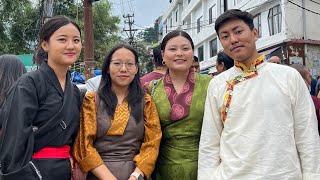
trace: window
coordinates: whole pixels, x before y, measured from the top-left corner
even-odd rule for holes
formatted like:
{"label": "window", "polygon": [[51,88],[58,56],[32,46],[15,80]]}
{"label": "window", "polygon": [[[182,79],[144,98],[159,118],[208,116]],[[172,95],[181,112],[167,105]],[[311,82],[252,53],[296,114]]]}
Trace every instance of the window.
{"label": "window", "polygon": [[213,6],[209,8],[209,24],[212,24],[216,17],[216,12],[214,8],[215,7],[215,3]]}
{"label": "window", "polygon": [[172,18],[170,18],[170,27],[171,29],[173,25]]}
{"label": "window", "polygon": [[217,55],[217,39],[216,38],[210,41],[209,42],[210,54],[210,58],[216,55]]}
{"label": "window", "polygon": [[201,30],[201,25],[202,15],[199,19],[198,17],[197,24],[197,32],[198,34]]}
{"label": "window", "polygon": [[192,0],[188,0],[188,5],[191,1]]}
{"label": "window", "polygon": [[175,14],[175,20],[177,23],[178,19],[178,9]]}
{"label": "window", "polygon": [[259,38],[262,37],[262,33],[261,18],[261,14],[257,14],[254,18],[253,21],[255,29],[256,27],[257,29],[259,34]]}
{"label": "window", "polygon": [[242,2],[242,0],[228,0],[228,9],[236,8],[234,7],[236,6]]}
{"label": "window", "polygon": [[204,60],[204,50],[203,46],[202,46],[198,48],[198,56],[199,62],[200,62]]}
{"label": "window", "polygon": [[166,33],[167,35],[168,30],[168,26],[167,25],[165,27]]}
{"label": "window", "polygon": [[281,20],[282,18],[281,7],[278,5],[269,10],[268,19],[269,31],[270,35],[273,35],[281,32]]}

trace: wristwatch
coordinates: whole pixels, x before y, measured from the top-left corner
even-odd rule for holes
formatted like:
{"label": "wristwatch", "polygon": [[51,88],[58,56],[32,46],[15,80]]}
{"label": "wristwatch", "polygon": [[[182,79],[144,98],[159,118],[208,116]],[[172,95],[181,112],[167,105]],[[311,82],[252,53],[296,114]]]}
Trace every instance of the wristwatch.
{"label": "wristwatch", "polygon": [[144,178],[141,174],[137,172],[133,172],[130,176],[134,176],[137,180],[144,180]]}

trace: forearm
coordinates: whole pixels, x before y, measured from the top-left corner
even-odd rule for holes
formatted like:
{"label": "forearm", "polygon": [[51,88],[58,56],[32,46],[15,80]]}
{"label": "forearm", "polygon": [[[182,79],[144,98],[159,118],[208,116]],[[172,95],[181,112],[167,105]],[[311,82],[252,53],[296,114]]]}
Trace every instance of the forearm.
{"label": "forearm", "polygon": [[114,180],[116,179],[110,171],[105,164],[101,164],[101,165],[95,168],[91,171],[99,180]]}

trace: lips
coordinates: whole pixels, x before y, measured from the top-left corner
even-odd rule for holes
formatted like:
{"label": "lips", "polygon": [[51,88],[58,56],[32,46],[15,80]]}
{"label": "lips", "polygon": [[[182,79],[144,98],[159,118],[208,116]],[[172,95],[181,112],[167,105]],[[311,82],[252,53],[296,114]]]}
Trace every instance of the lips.
{"label": "lips", "polygon": [[127,78],[131,76],[121,75],[117,77],[122,78]]}
{"label": "lips", "polygon": [[231,51],[235,50],[239,48],[240,48],[245,46],[240,45],[239,46],[235,46],[231,48]]}
{"label": "lips", "polygon": [[65,55],[70,56],[74,56],[76,54],[74,53],[65,53]]}
{"label": "lips", "polygon": [[183,59],[175,59],[174,61],[179,64],[179,63],[183,63],[187,60]]}

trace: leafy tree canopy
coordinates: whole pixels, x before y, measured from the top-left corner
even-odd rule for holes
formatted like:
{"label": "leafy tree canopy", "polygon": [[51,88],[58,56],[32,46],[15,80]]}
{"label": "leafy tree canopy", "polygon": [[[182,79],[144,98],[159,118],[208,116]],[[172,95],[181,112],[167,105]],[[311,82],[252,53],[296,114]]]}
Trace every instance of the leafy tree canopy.
{"label": "leafy tree canopy", "polygon": [[[19,0],[15,1],[11,0],[0,0],[0,54],[32,54],[37,44],[37,37],[40,26],[40,19],[42,7],[41,6],[41,0],[36,4],[30,0]],[[119,17],[111,15],[111,4],[106,0],[102,0],[93,3],[94,51],[96,63],[96,67],[99,68],[102,63],[107,52],[114,44],[121,40],[119,36],[118,37],[120,19]],[[54,1],[53,8],[53,15],[64,15],[69,17],[75,19],[83,31],[83,3],[78,3],[74,0],[60,0],[58,1]],[[80,58],[80,61],[83,61],[83,53]]]}

